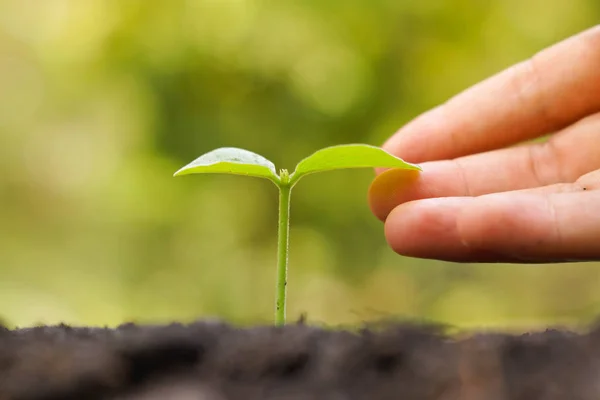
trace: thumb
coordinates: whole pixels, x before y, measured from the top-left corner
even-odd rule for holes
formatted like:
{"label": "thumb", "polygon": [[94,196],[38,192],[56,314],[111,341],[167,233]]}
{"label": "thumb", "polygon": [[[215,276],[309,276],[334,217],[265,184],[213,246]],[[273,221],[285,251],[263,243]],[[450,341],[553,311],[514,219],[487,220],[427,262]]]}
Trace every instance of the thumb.
{"label": "thumb", "polygon": [[600,260],[600,191],[582,191],[577,192],[540,194],[500,194],[492,196],[476,204],[474,208],[466,211],[460,216],[457,226],[463,241],[472,248],[497,252],[507,257],[522,261],[539,262],[578,261]]}
{"label": "thumb", "polygon": [[400,254],[417,257],[466,262],[529,262],[540,263],[547,262],[600,260],[600,190],[582,190],[577,192],[559,193],[531,193],[507,192],[477,197],[443,198],[420,200],[402,204],[392,211],[386,221],[386,237],[392,248]]}

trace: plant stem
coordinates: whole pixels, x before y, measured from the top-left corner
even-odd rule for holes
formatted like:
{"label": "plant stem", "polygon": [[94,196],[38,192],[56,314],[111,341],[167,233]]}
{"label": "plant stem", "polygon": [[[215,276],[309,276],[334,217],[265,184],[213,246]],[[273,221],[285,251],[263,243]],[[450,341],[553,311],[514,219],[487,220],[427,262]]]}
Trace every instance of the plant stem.
{"label": "plant stem", "polygon": [[[279,204],[278,237],[278,255],[277,278],[277,294],[275,314],[275,323],[278,327],[284,325],[286,321],[286,298],[288,263],[289,233],[290,196],[292,187],[283,178],[279,190]],[[285,175],[288,175],[286,170]]]}

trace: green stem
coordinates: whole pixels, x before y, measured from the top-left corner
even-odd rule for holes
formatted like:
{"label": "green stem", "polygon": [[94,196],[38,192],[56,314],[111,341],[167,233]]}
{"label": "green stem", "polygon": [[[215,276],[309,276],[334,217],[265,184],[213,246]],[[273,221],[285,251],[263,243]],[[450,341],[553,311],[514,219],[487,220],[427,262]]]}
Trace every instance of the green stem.
{"label": "green stem", "polygon": [[[289,224],[290,202],[291,186],[287,180],[282,179],[279,189],[279,204],[278,237],[278,256],[277,279],[277,294],[275,314],[275,323],[278,327],[284,325],[286,321],[286,298],[288,263],[289,233]],[[287,171],[282,174],[282,178],[287,177]]]}

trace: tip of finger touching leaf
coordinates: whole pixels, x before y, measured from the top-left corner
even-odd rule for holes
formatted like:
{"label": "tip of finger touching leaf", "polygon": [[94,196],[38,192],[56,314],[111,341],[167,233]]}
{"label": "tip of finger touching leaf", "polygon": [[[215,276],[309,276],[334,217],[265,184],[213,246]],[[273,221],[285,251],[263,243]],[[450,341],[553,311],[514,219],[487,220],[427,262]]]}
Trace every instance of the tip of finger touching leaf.
{"label": "tip of finger touching leaf", "polygon": [[229,147],[220,148],[204,154],[182,168],[175,172],[174,176],[179,176],[192,174],[211,173],[219,173],[252,176],[269,179],[275,182],[279,179],[274,165],[272,162],[260,155],[244,149]]}

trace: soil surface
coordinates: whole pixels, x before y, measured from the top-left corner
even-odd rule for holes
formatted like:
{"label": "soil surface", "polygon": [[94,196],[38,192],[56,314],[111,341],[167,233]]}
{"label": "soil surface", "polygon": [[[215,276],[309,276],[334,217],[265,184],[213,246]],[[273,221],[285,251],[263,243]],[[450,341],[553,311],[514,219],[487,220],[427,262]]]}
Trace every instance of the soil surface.
{"label": "soil surface", "polygon": [[331,330],[300,324],[280,328],[270,327],[238,328],[216,322],[199,322],[188,325],[140,326],[129,324],[110,329],[57,326],[10,330],[0,327],[0,400],[43,400],[76,399],[147,400],[312,399],[351,400],[357,399],[446,400],[454,399],[481,400],[600,400],[600,328],[593,328],[584,333],[555,330],[518,335],[489,333],[449,336],[440,327],[418,324],[393,324],[357,331]]}

